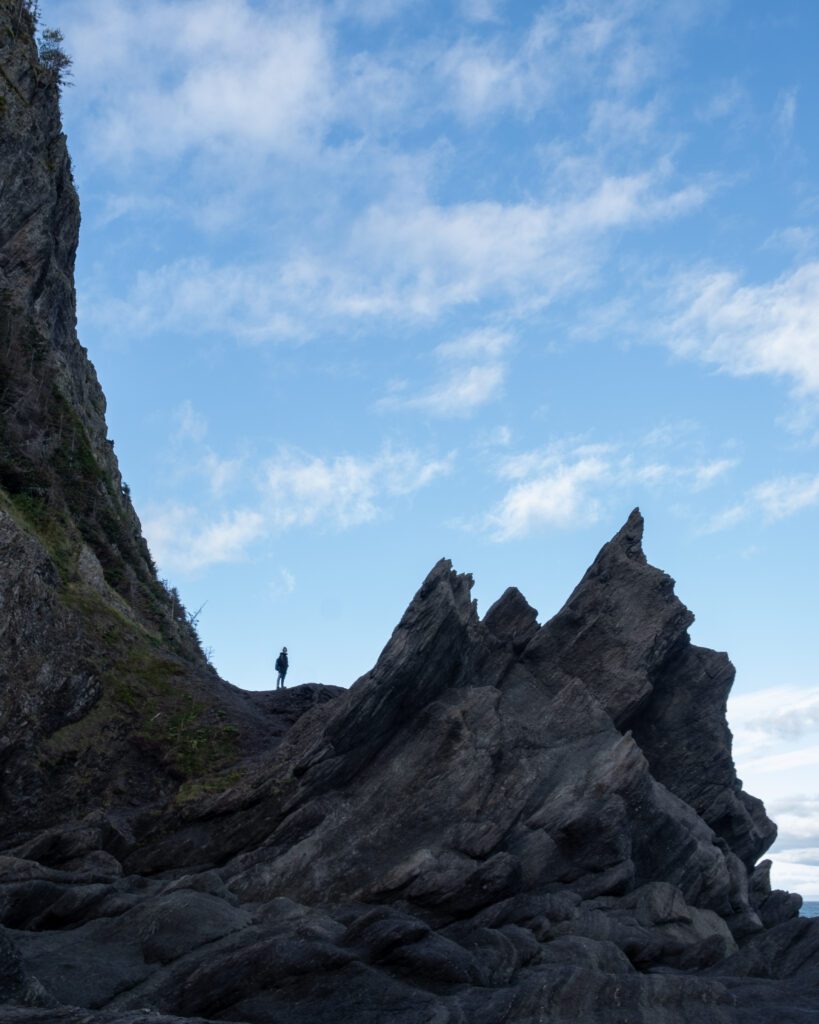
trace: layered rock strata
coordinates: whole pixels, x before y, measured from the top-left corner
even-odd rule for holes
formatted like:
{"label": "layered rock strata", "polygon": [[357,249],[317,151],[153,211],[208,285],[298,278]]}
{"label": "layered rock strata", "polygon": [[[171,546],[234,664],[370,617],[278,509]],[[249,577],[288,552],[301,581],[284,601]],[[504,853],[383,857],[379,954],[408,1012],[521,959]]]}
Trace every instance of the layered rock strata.
{"label": "layered rock strata", "polygon": [[583,1020],[589,1024],[806,1021],[819,1017],[819,922],[798,918],[799,897],[771,891],[767,863],[751,865],[776,835],[760,804],[744,794],[733,768],[724,704],[733,671],[724,656],[692,647],[686,630],[692,618],[674,594],[671,578],[646,563],[641,544],[643,521],[637,511],[599,555],[563,609],[542,627],[518,590],[509,589],[481,620],[470,595],[471,580],[441,560],[428,575],[373,669],[348,690],[298,716],[271,752],[261,753],[225,791],[153,808],[95,815],[8,849],[0,863],[0,919],[12,963],[7,998],[20,1004],[0,1020],[43,1020],[44,1008],[57,1020],[127,1022],[147,1007],[162,1020],[233,1020],[252,1024],[379,1021],[454,1024]]}

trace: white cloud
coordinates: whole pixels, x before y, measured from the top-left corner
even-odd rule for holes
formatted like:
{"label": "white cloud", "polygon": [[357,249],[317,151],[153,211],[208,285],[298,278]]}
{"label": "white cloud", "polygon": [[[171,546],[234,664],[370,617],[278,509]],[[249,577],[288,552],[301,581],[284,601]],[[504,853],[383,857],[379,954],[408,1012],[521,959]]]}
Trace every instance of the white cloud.
{"label": "white cloud", "polygon": [[798,257],[803,258],[816,249],[818,236],[816,228],[804,226],[791,226],[774,231],[762,245],[762,249],[777,249],[795,253]]}
{"label": "white cloud", "polygon": [[594,101],[587,131],[589,136],[608,145],[622,146],[649,143],[656,132],[661,111],[657,101],[641,106],[615,99],[606,98]]}
{"label": "white cloud", "polygon": [[819,503],[819,475],[813,476],[803,474],[798,476],[779,478],[762,483],[752,491],[752,497],[769,521],[773,521],[788,517],[806,508],[814,506]]}
{"label": "white cloud", "polygon": [[485,450],[489,450],[508,447],[511,443],[513,438],[513,431],[508,425],[502,424],[494,428],[481,431],[476,442],[477,447]]}
{"label": "white cloud", "polygon": [[[262,463],[259,472],[259,499],[249,506],[212,512],[207,506],[174,503],[150,509],[143,520],[144,532],[156,561],[166,570],[193,572],[213,564],[243,560],[253,545],[265,537],[294,528],[325,527],[342,530],[376,520],[390,503],[416,492],[453,470],[455,452],[443,458],[426,458],[416,450],[385,447],[378,454],[369,457],[342,455],[324,458],[288,448]],[[220,488],[216,485],[239,468],[235,462],[220,460],[211,453],[214,463],[210,497],[219,498]]]}
{"label": "white cloud", "polygon": [[742,286],[737,275],[726,272],[692,274],[679,282],[675,290],[674,303],[678,310],[666,334],[667,343],[679,354],[712,364],[725,372],[738,376],[768,374],[788,380],[798,396],[819,395],[819,262],[809,262],[770,283]]}
{"label": "white cloud", "polygon": [[275,269],[261,265],[251,266],[228,265],[215,268],[204,259],[182,259],[152,271],[139,271],[126,300],[94,295],[84,304],[84,316],[107,330],[121,331],[124,325],[135,335],[165,331],[199,336],[204,333],[224,334],[249,342],[298,337],[303,333],[303,327],[283,309],[281,290],[283,285]]}
{"label": "white cloud", "polygon": [[270,584],[270,590],[274,597],[285,597],[295,592],[296,586],[296,579],[293,573],[282,566]]}
{"label": "white cloud", "polygon": [[485,517],[484,526],[499,541],[525,536],[540,527],[569,527],[586,525],[598,518],[607,500],[616,491],[628,490],[633,495],[635,488],[683,486],[694,492],[705,490],[737,464],[735,459],[719,459],[706,462],[674,463],[652,460],[644,462],[618,444],[585,444],[569,439],[538,450],[520,453],[503,459],[497,467],[497,477],[513,483],[496,507]]}
{"label": "white cloud", "polygon": [[543,525],[564,528],[593,522],[599,514],[600,502],[589,494],[589,485],[606,480],[610,470],[609,464],[601,457],[591,454],[566,462],[559,462],[546,468],[534,479],[517,484],[510,489],[495,510],[487,516],[486,525],[496,540],[506,540],[526,535],[534,529]]}
{"label": "white cloud", "polygon": [[[463,118],[469,122],[505,111],[528,117],[566,93],[605,86],[611,91],[633,91],[656,74],[661,65],[656,52],[656,41],[641,38],[635,17],[639,12],[639,4],[610,5],[573,3],[540,9],[522,35],[496,34],[489,38],[464,35],[453,43],[439,56],[436,68],[446,101]],[[496,19],[495,5],[487,0],[467,0],[467,17],[487,21]]]}
{"label": "white cloud", "polygon": [[446,381],[416,396],[396,401],[388,399],[381,403],[382,407],[396,407],[423,411],[437,417],[455,417],[468,416],[478,408],[499,397],[505,376],[505,368],[499,364],[489,364],[469,367],[463,370],[455,370]]}
{"label": "white cloud", "polygon": [[[277,261],[216,266],[203,259],[181,259],[151,271],[140,271],[125,299],[92,294],[83,305],[83,316],[112,332],[128,331],[136,335],[165,330],[189,334],[221,333],[251,341],[288,337],[303,338],[319,328],[337,330],[340,320],[372,319],[434,320],[453,308],[484,302],[505,302],[512,315],[543,307],[592,283],[607,255],[607,237],[613,233],[675,218],[705,202],[711,187],[703,183],[669,189],[670,166],[665,163],[646,173],[599,179],[591,188],[554,202],[470,202],[442,205],[414,198],[373,204],[351,223],[340,238],[312,251],[302,241],[299,252]],[[473,344],[502,346],[503,331],[497,333]]]}
{"label": "white cloud", "polygon": [[748,726],[759,731],[781,739],[795,739],[811,732],[819,732],[819,691],[814,690],[802,693],[798,699],[783,707],[781,702],[775,707],[768,710],[764,716],[749,721]]}
{"label": "white cloud", "polygon": [[[471,415],[480,407],[498,398],[501,392],[506,374],[506,367],[500,357],[513,341],[511,334],[488,328],[475,331],[451,341],[437,345],[435,355],[448,364],[456,363],[445,379],[418,394],[405,394],[406,382],[391,386],[391,393],[378,401],[378,408],[384,410],[393,409],[416,410],[438,417],[463,417]],[[474,360],[484,360],[473,365],[467,365]]]}
{"label": "white cloud", "polygon": [[207,433],[208,425],[205,416],[196,410],[190,400],[185,400],[176,411],[175,418],[178,424],[176,434],[178,440],[190,440],[196,442],[201,442]]}
{"label": "white cloud", "polygon": [[701,110],[699,115],[701,119],[707,122],[715,121],[734,117],[748,105],[748,97],[747,90],[737,79],[733,79],[713,95]]}
{"label": "white cloud", "polygon": [[263,466],[267,514],[272,527],[277,530],[320,524],[342,529],[372,521],[382,513],[381,502],[386,498],[408,495],[451,471],[455,455],[442,459],[423,459],[419,453],[411,450],[397,451],[387,447],[374,457],[337,456],[327,459],[292,450],[284,450]]}
{"label": "white cloud", "polygon": [[154,558],[163,568],[192,572],[214,564],[239,560],[244,557],[248,547],[263,535],[265,526],[264,518],[257,510],[241,509],[222,514],[218,518],[208,521],[207,516],[195,507],[174,504],[164,508],[150,510],[143,520],[143,529]]}
{"label": "white cloud", "polygon": [[476,22],[489,22],[499,20],[499,14],[497,9],[499,5],[499,0],[460,0],[460,8],[465,17]]}
{"label": "white cloud", "polygon": [[795,88],[781,92],[778,98],[774,114],[777,130],[784,141],[790,141],[793,133],[796,117],[797,101]]}
{"label": "white cloud", "polygon": [[91,133],[98,154],[121,162],[141,153],[168,160],[194,149],[234,157],[239,149],[284,154],[300,152],[316,143],[325,129],[333,108],[330,43],[322,19],[310,8],[258,7],[245,0],[232,0],[228,15],[222,0],[189,0],[183,4],[163,0],[109,0],[103,7],[84,5],[77,11],[67,11],[66,32],[74,58],[78,84],[93,108]]}
{"label": "white cloud", "polygon": [[201,465],[202,470],[208,482],[209,489],[212,495],[216,497],[222,496],[229,486],[237,480],[244,461],[242,458],[222,458],[212,451],[208,451],[202,460]]}
{"label": "white cloud", "polygon": [[732,695],[729,704],[729,719],[734,736],[734,751],[737,756],[747,759],[754,755],[764,757],[783,740],[792,741],[813,731],[819,731],[819,687],[774,686],[749,693]]}
{"label": "white cloud", "polygon": [[816,767],[819,762],[819,748],[814,741],[819,731],[819,689],[815,686],[800,687],[791,685],[769,687],[749,693],[734,693],[729,697],[728,718],[733,737],[733,752],[739,774],[745,781],[745,789],[756,794],[766,793],[766,810],[778,827],[778,837],[770,855],[774,865],[772,880],[775,886],[800,892],[819,893],[819,798],[815,791]]}
{"label": "white cloud", "polygon": [[676,447],[686,443],[690,440],[691,435],[698,431],[700,425],[694,420],[678,420],[663,423],[649,431],[642,440],[643,445],[650,447],[660,447],[665,448]]}
{"label": "white cloud", "polygon": [[692,488],[696,491],[704,490],[725,474],[738,465],[738,459],[723,458],[709,461],[693,468],[692,475]]}
{"label": "white cloud", "polygon": [[[773,864],[771,876],[773,886],[802,894],[807,898],[819,899],[819,865],[793,861],[786,852],[781,855],[769,854]],[[816,851],[810,851],[815,855]]]}
{"label": "white cloud", "polygon": [[744,766],[747,771],[753,771],[757,773],[766,773],[789,772],[795,769],[819,764],[819,747],[802,749],[767,755],[763,757],[746,759]]}
{"label": "white cloud", "polygon": [[800,474],[795,476],[775,478],[758,484],[747,493],[742,501],[724,510],[711,518],[701,532],[712,533],[730,528],[756,514],[771,523],[790,517],[806,509],[819,505],[819,475]]}
{"label": "white cloud", "polygon": [[112,194],[106,197],[103,210],[96,218],[96,226],[105,227],[124,217],[135,215],[156,215],[169,216],[175,212],[174,202],[168,197],[152,195],[144,195],[135,192],[123,194]]}
{"label": "white cloud", "polygon": [[785,850],[792,856],[799,854],[798,860],[807,860],[806,853],[812,851],[812,862],[819,866],[819,794],[815,793],[810,795],[800,794],[781,798],[771,801],[767,809],[769,813],[777,823],[779,830],[775,851],[781,855]]}
{"label": "white cloud", "polygon": [[444,359],[448,359],[499,358],[508,348],[512,342],[513,338],[512,334],[491,328],[483,328],[469,333],[451,341],[439,344],[435,350],[436,354]]}
{"label": "white cloud", "polygon": [[748,518],[750,511],[748,506],[744,504],[735,504],[710,517],[706,524],[701,529],[701,534],[710,534],[720,532],[733,527],[744,521]]}

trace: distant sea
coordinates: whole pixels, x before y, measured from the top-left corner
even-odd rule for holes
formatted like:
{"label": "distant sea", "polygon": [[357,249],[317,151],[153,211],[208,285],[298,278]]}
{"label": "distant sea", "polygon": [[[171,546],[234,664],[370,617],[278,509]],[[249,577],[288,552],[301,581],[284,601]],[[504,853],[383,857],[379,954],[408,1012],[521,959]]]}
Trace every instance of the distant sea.
{"label": "distant sea", "polygon": [[810,917],[819,917],[819,900],[804,900],[801,910],[801,916]]}

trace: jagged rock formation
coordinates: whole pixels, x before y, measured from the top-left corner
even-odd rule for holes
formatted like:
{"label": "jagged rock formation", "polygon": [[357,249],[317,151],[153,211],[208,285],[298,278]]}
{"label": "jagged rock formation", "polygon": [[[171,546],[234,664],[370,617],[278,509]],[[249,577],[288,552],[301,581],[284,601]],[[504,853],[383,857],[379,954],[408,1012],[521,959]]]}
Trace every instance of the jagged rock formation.
{"label": "jagged rock formation", "polygon": [[776,835],[760,804],[745,796],[734,772],[724,710],[731,669],[724,657],[691,646],[686,630],[692,618],[674,595],[672,579],[647,564],[641,548],[642,520],[637,511],[600,554],[564,608],[542,627],[520,593],[509,589],[481,620],[470,597],[471,580],[441,560],[427,577],[372,671],[341,695],[300,715],[269,754],[261,754],[227,790],[136,812],[111,812],[44,832],[0,858],[0,916],[14,960],[7,987],[15,1001],[51,1008],[15,1010],[0,1020],[129,1021],[146,1006],[174,1020],[204,1019],[303,1024],[377,1021],[458,1024],[581,1020],[593,1024],[819,1020],[819,922],[798,918],[799,897],[771,891],[766,863],[746,867]]}
{"label": "jagged rock formation", "polygon": [[592,1024],[790,1024],[819,1019],[819,922],[798,918],[800,897],[771,890],[767,862],[757,865],[776,829],[736,777],[724,708],[734,671],[725,655],[692,646],[687,631],[693,617],[676,598],[671,578],[646,563],[638,511],[601,551],[561,612],[542,625],[520,592],[510,588],[481,619],[470,596],[471,580],[441,560],[428,575],[371,672],[346,692],[314,684],[272,694],[247,694],[222,682],[205,661],[175,596],[159,583],[106,434],[103,395],[74,330],[73,262],[79,219],[53,79],[39,64],[26,5],[0,0],[0,880],[0,1023],[133,1024],[225,1020],[264,1024],[527,1024],[576,1021]]}

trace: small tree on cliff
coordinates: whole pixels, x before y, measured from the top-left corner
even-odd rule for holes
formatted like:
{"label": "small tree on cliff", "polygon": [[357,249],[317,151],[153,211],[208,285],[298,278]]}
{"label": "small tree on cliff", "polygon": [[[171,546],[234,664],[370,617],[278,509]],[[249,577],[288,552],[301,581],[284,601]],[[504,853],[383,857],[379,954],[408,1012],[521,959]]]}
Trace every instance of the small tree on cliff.
{"label": "small tree on cliff", "polygon": [[71,76],[72,59],[63,49],[64,35],[59,29],[45,28],[38,41],[38,47],[40,64],[51,74],[59,87],[69,84],[68,80]]}

